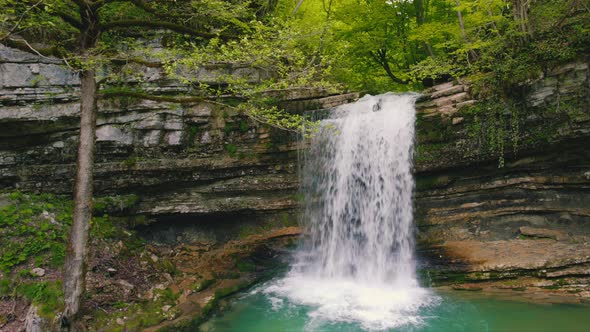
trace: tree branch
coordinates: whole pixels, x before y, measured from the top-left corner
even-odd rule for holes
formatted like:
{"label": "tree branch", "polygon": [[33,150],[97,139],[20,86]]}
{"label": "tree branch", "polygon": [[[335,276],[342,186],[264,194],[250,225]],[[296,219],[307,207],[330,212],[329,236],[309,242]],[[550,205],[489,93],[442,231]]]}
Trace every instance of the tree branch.
{"label": "tree branch", "polygon": [[116,65],[125,65],[131,63],[135,63],[146,67],[153,68],[160,68],[164,65],[160,62],[152,62],[144,59],[138,58],[112,58],[114,59],[110,59],[110,62]]}
{"label": "tree branch", "polygon": [[183,104],[201,102],[205,101],[220,104],[225,106],[229,106],[222,103],[218,102],[202,97],[183,97],[167,96],[151,95],[146,93],[131,91],[123,91],[119,90],[115,91],[110,91],[102,91],[98,96],[104,99],[110,99],[120,97],[130,97],[140,99],[156,101],[165,102],[178,103]]}
{"label": "tree branch", "polygon": [[387,50],[382,48],[377,51],[371,51],[370,54],[373,58],[386,72],[389,78],[396,83],[401,84],[408,84],[408,82],[397,77],[393,72],[391,68],[387,59]]}
{"label": "tree branch", "polygon": [[292,15],[295,15],[299,9],[302,4],[303,4],[304,0],[300,0],[297,4],[292,13]]}
{"label": "tree branch", "polygon": [[56,12],[57,15],[66,23],[79,30],[82,28],[82,25],[80,21],[76,18],[75,17],[64,12]]}
{"label": "tree branch", "polygon": [[[74,16],[62,11],[56,10],[54,13],[64,21],[64,22],[69,24],[75,28],[81,29],[81,22]],[[36,8],[43,11],[48,9],[47,5],[43,3],[46,0],[41,0],[37,2],[29,1],[26,2],[30,7],[24,12],[19,21],[17,25],[21,22],[24,16],[30,11]]]}
{"label": "tree branch", "polygon": [[[184,97],[162,96],[152,95],[140,92],[126,91],[104,91],[99,94],[99,98],[110,99],[120,97],[130,97],[139,99],[163,102],[167,102],[185,104],[200,102],[205,102],[225,107],[236,110],[243,111],[238,108],[206,97]],[[250,112],[245,112],[244,114],[255,121],[275,128],[296,133],[300,132],[298,129],[285,126],[273,122],[260,116],[258,116]]]}
{"label": "tree branch", "polygon": [[72,0],[73,2],[81,8],[90,5],[90,3],[88,1],[84,0]]}
{"label": "tree branch", "polygon": [[57,47],[45,48],[40,48],[36,49],[25,40],[23,39],[19,40],[7,38],[0,41],[0,44],[13,48],[18,49],[25,52],[44,57],[51,57],[51,56],[60,58],[64,58],[67,54]]}
{"label": "tree branch", "polygon": [[14,24],[13,28],[9,30],[7,34],[0,39],[4,39],[10,37],[19,27],[21,23],[25,17],[28,12],[34,9],[38,6],[44,1],[42,0],[41,0],[36,3],[32,5],[24,11],[24,13],[19,17],[18,21]]}
{"label": "tree branch", "polygon": [[159,21],[131,20],[123,20],[121,21],[115,21],[102,24],[101,27],[102,30],[108,30],[121,28],[138,27],[144,27],[156,29],[159,28],[168,29],[179,33],[183,33],[198,37],[209,38],[221,37],[222,38],[229,38],[227,36],[204,32],[181,25],[169,22]]}
{"label": "tree branch", "polygon": [[209,97],[189,96],[185,97],[153,95],[146,93],[137,91],[125,90],[111,90],[105,89],[99,93],[99,97],[103,99],[110,99],[120,97],[130,97],[140,99],[158,101],[171,103],[186,104],[196,103],[204,101],[215,104],[220,105],[231,107],[231,105],[225,104],[216,100],[229,98],[234,99],[244,99],[237,96],[223,96]]}

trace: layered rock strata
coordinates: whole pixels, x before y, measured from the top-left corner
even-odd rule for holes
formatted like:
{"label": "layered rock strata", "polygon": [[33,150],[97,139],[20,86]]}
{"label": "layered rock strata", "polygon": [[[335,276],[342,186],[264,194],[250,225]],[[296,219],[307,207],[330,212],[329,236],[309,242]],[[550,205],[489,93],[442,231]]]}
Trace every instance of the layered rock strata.
{"label": "layered rock strata", "polygon": [[[437,86],[419,102],[416,202],[419,246],[431,279],[438,284],[448,282],[475,282],[531,277],[529,286],[558,287],[574,284],[581,295],[590,296],[588,285],[590,274],[590,77],[587,61],[559,67],[523,85],[511,99],[496,102],[507,106],[499,112],[489,103],[473,102],[468,93],[469,89],[461,84]],[[504,150],[494,149],[490,145],[502,146]],[[495,132],[487,129],[492,125],[496,126]]]}
{"label": "layered rock strata", "polygon": [[[139,199],[132,213],[154,220],[175,215],[196,216],[195,221],[210,219],[215,216],[249,213],[255,217],[284,211],[291,212],[296,205],[297,175],[297,144],[292,135],[255,122],[234,108],[207,102],[185,104],[120,97],[101,101],[99,105],[95,175],[95,195],[137,195]],[[0,189],[65,194],[72,193],[79,120],[79,81],[74,74],[54,60],[32,56],[20,51],[2,47],[0,53]],[[356,93],[335,95],[320,89],[296,89],[267,92],[289,112],[330,107],[349,102],[358,97]],[[148,79],[142,87],[152,94],[181,94],[187,91],[187,86],[169,80],[155,68],[140,68]],[[217,69],[196,73],[209,83],[222,76]],[[245,76],[254,80],[262,74],[238,68],[233,71],[221,73]]]}
{"label": "layered rock strata", "polygon": [[[536,79],[522,84],[504,98],[489,102],[474,100],[474,87],[467,82],[452,82],[437,86],[425,92],[418,103],[416,170],[417,177],[416,206],[419,251],[430,277],[437,283],[494,280],[526,276],[563,283],[590,277],[590,209],[590,86],[588,61],[581,61],[549,70]],[[137,215],[141,219],[173,223],[179,220],[226,229],[251,220],[293,220],[298,198],[297,153],[298,145],[292,136],[254,122],[232,109],[209,103],[179,104],[121,97],[101,102],[98,124],[95,181],[96,195],[135,195],[133,208],[121,205],[119,213]],[[78,127],[78,81],[76,76],[50,59],[34,57],[18,51],[2,48],[0,54],[0,189],[69,194],[72,190]],[[335,106],[354,100],[358,94],[332,95],[325,91],[310,89],[272,92],[286,109],[298,112]],[[149,78],[147,88],[156,93],[186,92],[187,87],[167,79],[155,69],[144,69]],[[238,68],[226,69],[254,79],[261,74]],[[216,71],[197,73],[209,81],[215,81]]]}

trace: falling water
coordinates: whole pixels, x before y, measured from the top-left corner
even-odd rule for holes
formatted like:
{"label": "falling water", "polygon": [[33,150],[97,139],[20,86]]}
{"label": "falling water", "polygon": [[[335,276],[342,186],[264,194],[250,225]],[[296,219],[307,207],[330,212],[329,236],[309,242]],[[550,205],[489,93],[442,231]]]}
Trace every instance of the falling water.
{"label": "falling water", "polygon": [[414,108],[415,94],[385,94],[377,96],[366,96],[355,103],[342,106],[332,111],[327,119],[323,120],[303,158],[302,189],[305,199],[303,222],[308,235],[298,251],[295,264],[288,276],[267,288],[266,293],[287,297],[294,302],[314,307],[308,328],[314,330],[319,325],[331,322],[355,322],[367,329],[387,329],[409,324],[420,324],[419,308],[437,301],[427,290],[419,287],[415,274],[415,262],[413,252],[413,219],[412,196],[414,185],[412,170],[415,113]]}
{"label": "falling water", "polygon": [[414,134],[414,97],[410,95],[383,95],[374,97],[366,97],[354,104],[349,104],[335,110],[330,119],[323,121],[323,126],[311,145],[305,157],[302,188],[306,198],[304,222],[308,223],[310,240],[303,252],[306,260],[302,266],[304,273],[310,273],[322,278],[347,277],[362,283],[391,283],[415,287],[414,266],[412,250],[412,194],[414,183],[412,173],[412,157]]}

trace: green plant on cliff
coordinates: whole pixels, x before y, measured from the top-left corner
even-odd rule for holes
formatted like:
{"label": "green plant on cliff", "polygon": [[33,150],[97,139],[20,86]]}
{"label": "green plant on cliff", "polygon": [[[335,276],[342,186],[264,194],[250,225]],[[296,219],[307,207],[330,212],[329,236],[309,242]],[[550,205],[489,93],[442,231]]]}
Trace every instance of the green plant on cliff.
{"label": "green plant on cliff", "polygon": [[16,192],[7,196],[8,204],[0,209],[0,234],[3,240],[3,249],[0,253],[0,269],[5,273],[9,273],[17,266],[28,261],[34,257],[41,258],[40,261],[55,267],[63,264],[65,252],[65,242],[67,238],[67,232],[71,224],[71,212],[72,206],[71,201],[51,195],[26,195],[22,193]]}
{"label": "green plant on cliff", "polygon": [[139,201],[139,197],[133,193],[128,195],[122,195],[101,197],[94,200],[94,207],[95,213],[103,214],[114,211],[118,212],[122,212],[130,209],[134,207]]}
{"label": "green plant on cliff", "polygon": [[[62,290],[61,271],[65,256],[67,235],[71,226],[73,204],[72,200],[66,197],[47,194],[38,195],[15,192],[0,195],[0,238],[2,238],[2,249],[0,255],[0,298],[17,302],[18,298],[37,305],[40,315],[51,320],[64,308],[64,299]],[[133,207],[137,202],[137,195],[103,197],[96,199],[97,215],[93,216],[90,236],[95,246],[116,247],[119,242],[125,245],[118,254],[119,258],[139,256],[146,244],[132,231],[122,227],[117,219],[104,214],[107,211],[119,212]],[[162,290],[161,299],[136,308],[144,310],[149,309],[153,312],[161,309],[162,305],[171,303],[169,291]],[[39,276],[31,272],[33,267],[44,268],[46,276]],[[135,313],[143,320],[148,316]]]}
{"label": "green plant on cliff", "polygon": [[[0,235],[3,240],[3,249],[0,253],[0,271],[9,274],[20,269],[21,265],[32,262],[37,266],[46,266],[52,268],[60,268],[63,263],[65,255],[67,235],[72,223],[72,216],[73,202],[65,197],[47,194],[37,195],[14,192],[0,197],[6,200],[7,204],[0,208]],[[91,236],[98,239],[118,238],[124,236],[116,228],[111,217],[103,213],[110,211],[122,211],[131,207],[137,202],[137,196],[133,195],[125,196],[103,197],[96,200],[96,211],[103,214],[93,216]]]}
{"label": "green plant on cliff", "polygon": [[471,146],[466,152],[468,157],[478,155],[488,155],[498,158],[498,168],[504,167],[505,162],[505,158],[508,148],[505,144],[510,144],[510,148],[513,153],[516,153],[521,135],[520,124],[519,107],[518,107],[500,99],[481,101],[462,110],[462,114],[470,118],[467,127],[467,132]]}

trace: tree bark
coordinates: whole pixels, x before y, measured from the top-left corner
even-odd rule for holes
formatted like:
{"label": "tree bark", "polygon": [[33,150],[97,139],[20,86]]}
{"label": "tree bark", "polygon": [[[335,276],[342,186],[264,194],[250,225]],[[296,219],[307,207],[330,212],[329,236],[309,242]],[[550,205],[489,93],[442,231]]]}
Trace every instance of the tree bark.
{"label": "tree bark", "polygon": [[303,4],[304,0],[302,0],[298,1],[298,2],[292,13],[293,15],[296,14],[301,5]]}
{"label": "tree bark", "polygon": [[[78,315],[85,288],[86,265],[88,254],[88,244],[90,225],[92,214],[93,182],[94,159],[98,86],[96,82],[95,69],[84,69],[80,72],[81,88],[80,121],[80,128],[74,196],[73,224],[69,236],[64,269],[64,297],[65,307],[62,317],[61,326],[67,330],[77,331],[82,330],[79,323]],[[80,53],[84,59],[88,56],[87,51],[95,48],[100,34],[98,8],[82,0],[79,8],[82,27],[80,37]]]}
{"label": "tree bark", "polygon": [[[420,26],[424,24],[425,23],[426,15],[426,8],[429,4],[423,0],[416,0],[412,3],[414,4],[415,12],[415,16],[417,25]],[[434,57],[434,53],[432,48],[430,44],[427,42],[423,42],[423,46],[425,50],[430,57]]]}
{"label": "tree bark", "polygon": [[88,243],[90,224],[92,213],[93,179],[96,122],[96,107],[97,87],[94,70],[89,70],[81,73],[81,108],[80,139],[78,151],[75,189],[74,194],[74,203],[73,224],[70,232],[65,265],[64,278],[64,289],[65,309],[63,315],[70,323],[74,322],[80,308],[81,300],[85,287],[86,262],[88,254]]}
{"label": "tree bark", "polygon": [[531,1],[527,0],[512,0],[513,12],[514,19],[518,25],[519,29],[522,34],[521,39],[521,46],[529,42],[529,38],[532,34],[528,20],[528,12]]}
{"label": "tree bark", "polygon": [[467,35],[465,29],[462,13],[459,7],[460,7],[460,1],[458,0],[456,0],[457,12],[458,20],[461,33],[462,37],[466,42],[467,40]]}

